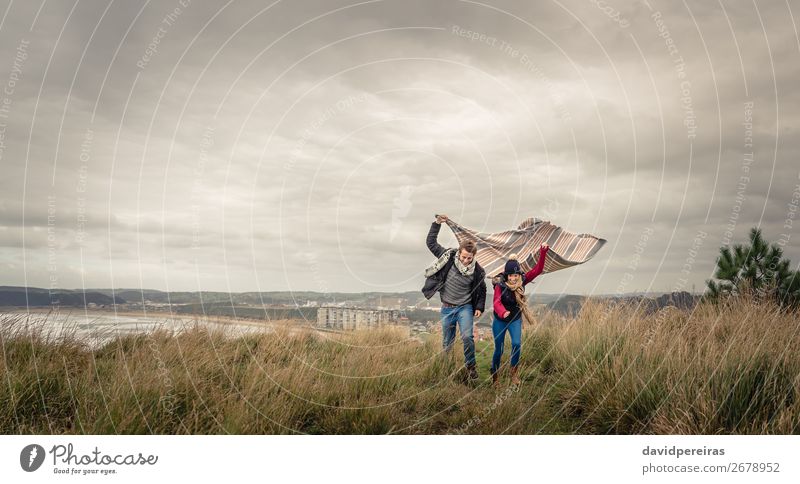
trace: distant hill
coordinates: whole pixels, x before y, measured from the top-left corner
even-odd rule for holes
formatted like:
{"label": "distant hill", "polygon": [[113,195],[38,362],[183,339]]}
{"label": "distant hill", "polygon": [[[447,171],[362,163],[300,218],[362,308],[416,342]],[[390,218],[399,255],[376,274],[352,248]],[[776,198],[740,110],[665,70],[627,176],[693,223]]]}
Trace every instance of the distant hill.
{"label": "distant hill", "polygon": [[[307,291],[285,291],[232,293],[212,291],[194,292],[123,288],[117,289],[99,288],[70,290],[64,289],[49,290],[43,288],[11,286],[0,286],[0,306],[20,306],[43,307],[56,305],[79,307],[91,304],[102,306],[117,304],[175,305],[172,310],[183,313],[230,315],[273,318],[280,316],[315,319],[316,307],[333,304],[358,307],[381,307],[403,310],[405,316],[414,321],[425,321],[436,317],[436,313],[428,310],[440,307],[439,297],[435,296],[428,301],[419,291],[398,292],[326,293]],[[597,295],[590,297],[632,304],[642,305],[647,313],[655,312],[666,305],[686,309],[693,308],[699,298],[685,291],[655,296],[649,294]],[[567,294],[544,294],[532,292],[528,300],[533,304],[543,304],[548,309],[573,317],[578,315],[588,296]],[[486,313],[491,313],[491,291],[487,295]]]}
{"label": "distant hill", "polygon": [[[655,313],[664,307],[671,306],[680,309],[692,309],[696,305],[701,296],[693,295],[685,291],[680,291],[662,295],[655,297],[651,297],[640,295],[627,295],[606,297],[602,296],[595,296],[596,298],[614,302],[620,304],[628,304],[642,307],[646,314]],[[588,297],[576,295],[565,295],[557,300],[546,305],[547,308],[563,315],[576,317]]]}
{"label": "distant hill", "polygon": [[[232,293],[211,291],[194,292],[176,291],[169,292],[147,289],[121,289],[95,288],[86,290],[111,296],[113,294],[131,303],[147,301],[162,304],[214,304],[271,306],[276,305],[303,306],[310,302],[319,305],[342,304],[349,306],[404,308],[412,306],[421,307],[439,307],[438,295],[427,301],[420,291],[347,293],[343,292],[324,293],[311,291],[280,291]],[[561,298],[562,294],[542,294],[534,292],[530,297],[531,302],[537,304],[546,304]],[[487,301],[491,300],[491,286],[487,292]]]}
{"label": "distant hill", "polygon": [[574,317],[578,315],[582,306],[587,298],[585,296],[575,295],[565,295],[546,305],[547,308],[560,314],[570,317]]}
{"label": "distant hill", "polygon": [[236,305],[274,305],[303,306],[310,302],[318,305],[333,304],[342,304],[356,306],[413,306],[425,298],[417,291],[390,293],[371,292],[359,293],[326,293],[307,291],[283,291],[230,293],[226,292],[208,291],[195,292],[177,291],[166,292],[157,290],[145,289],[114,289],[101,288],[90,290],[110,296],[114,294],[132,303],[147,301],[162,304],[211,304],[224,303]]}
{"label": "distant hill", "polygon": [[82,307],[89,304],[104,305],[123,304],[127,301],[119,297],[114,298],[100,292],[93,291],[69,290],[61,289],[51,290],[40,288],[9,286],[0,286],[0,306],[20,306],[43,307],[60,305],[61,306],[78,306]]}

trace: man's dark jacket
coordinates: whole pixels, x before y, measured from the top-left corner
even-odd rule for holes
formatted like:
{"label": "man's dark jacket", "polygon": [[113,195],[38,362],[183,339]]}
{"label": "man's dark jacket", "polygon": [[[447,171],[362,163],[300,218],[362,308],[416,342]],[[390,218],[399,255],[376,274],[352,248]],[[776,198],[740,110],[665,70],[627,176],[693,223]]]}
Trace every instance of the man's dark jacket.
{"label": "man's dark jacket", "polygon": [[[486,286],[484,281],[485,273],[484,269],[476,262],[476,264],[471,285],[471,303],[474,310],[484,312],[486,293]],[[454,262],[454,258],[458,256],[457,251],[454,251],[452,255],[444,266],[437,272],[431,276],[426,278],[422,291],[426,298],[429,299],[444,286],[447,275]],[[439,257],[447,250],[437,242],[438,234],[442,224],[433,222],[426,240],[427,246],[434,256]]]}

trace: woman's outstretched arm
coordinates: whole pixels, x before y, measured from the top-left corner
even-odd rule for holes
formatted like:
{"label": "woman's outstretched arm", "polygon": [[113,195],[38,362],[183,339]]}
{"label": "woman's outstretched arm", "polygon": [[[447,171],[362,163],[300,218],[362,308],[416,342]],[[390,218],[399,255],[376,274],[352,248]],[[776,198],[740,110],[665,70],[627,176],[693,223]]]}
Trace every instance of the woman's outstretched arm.
{"label": "woman's outstretched arm", "polygon": [[540,255],[536,266],[526,273],[524,279],[524,284],[531,282],[534,278],[541,274],[543,270],[546,255],[549,249],[549,245],[543,244],[540,249]]}

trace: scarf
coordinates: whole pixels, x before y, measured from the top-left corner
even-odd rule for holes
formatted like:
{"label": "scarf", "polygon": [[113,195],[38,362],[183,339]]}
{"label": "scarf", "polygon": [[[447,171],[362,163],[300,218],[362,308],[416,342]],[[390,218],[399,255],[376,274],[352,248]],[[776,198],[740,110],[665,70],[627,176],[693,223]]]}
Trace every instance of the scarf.
{"label": "scarf", "polygon": [[521,276],[516,284],[512,284],[510,281],[506,280],[505,283],[508,288],[514,292],[517,304],[520,308],[523,315],[523,323],[526,319],[529,324],[534,324],[534,318],[527,303],[527,299],[525,295],[525,289],[522,283],[522,278]]}
{"label": "scarf", "polygon": [[451,255],[454,257],[454,264],[457,270],[464,276],[473,276],[476,265],[476,261],[475,257],[470,264],[466,266],[462,263],[456,254],[457,249],[446,249],[442,254],[434,263],[425,270],[424,274],[426,278],[434,275],[445,266]]}
{"label": "scarf", "polygon": [[467,276],[473,276],[476,264],[476,260],[474,256],[470,264],[466,266],[461,262],[459,257],[455,256],[454,264],[457,269],[462,275]]}

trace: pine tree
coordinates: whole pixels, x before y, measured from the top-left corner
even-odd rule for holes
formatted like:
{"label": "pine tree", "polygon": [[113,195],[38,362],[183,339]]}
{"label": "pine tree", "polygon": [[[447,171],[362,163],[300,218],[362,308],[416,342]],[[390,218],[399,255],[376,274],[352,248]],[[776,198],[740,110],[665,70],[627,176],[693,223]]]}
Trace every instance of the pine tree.
{"label": "pine tree", "polygon": [[726,246],[720,247],[720,254],[717,260],[716,280],[707,280],[708,289],[704,297],[715,301],[725,296],[752,293],[758,298],[773,298],[783,307],[797,307],[800,303],[800,272],[790,270],[790,260],[783,258],[783,250],[777,245],[768,243],[764,240],[760,229],[754,227],[750,230],[749,245],[736,244],[732,247]]}

